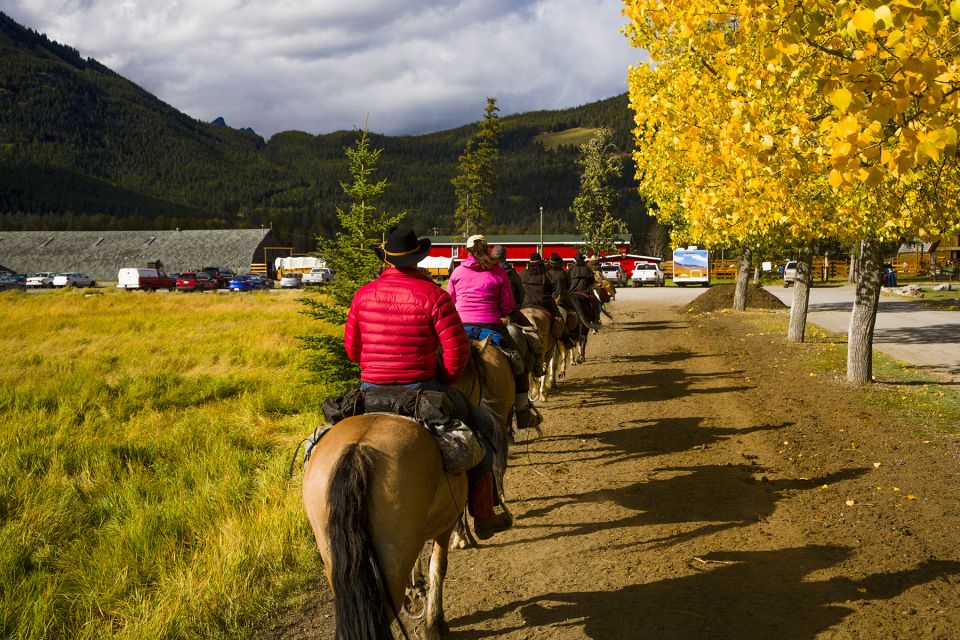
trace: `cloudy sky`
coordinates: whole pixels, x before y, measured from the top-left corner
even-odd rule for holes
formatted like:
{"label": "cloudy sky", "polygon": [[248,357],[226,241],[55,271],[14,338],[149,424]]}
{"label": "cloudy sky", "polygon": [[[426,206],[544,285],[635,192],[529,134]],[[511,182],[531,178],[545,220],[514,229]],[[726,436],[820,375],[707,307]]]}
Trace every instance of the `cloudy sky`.
{"label": "cloudy sky", "polygon": [[96,59],[187,114],[206,122],[222,115],[231,127],[251,127],[266,138],[279,131],[294,129],[316,134],[362,126],[367,117],[370,130],[390,134],[414,134],[441,130],[481,119],[487,96],[497,97],[501,115],[579,105],[625,92],[626,70],[642,56],[619,31],[623,23],[618,0],[0,0],[0,9],[19,22]]}

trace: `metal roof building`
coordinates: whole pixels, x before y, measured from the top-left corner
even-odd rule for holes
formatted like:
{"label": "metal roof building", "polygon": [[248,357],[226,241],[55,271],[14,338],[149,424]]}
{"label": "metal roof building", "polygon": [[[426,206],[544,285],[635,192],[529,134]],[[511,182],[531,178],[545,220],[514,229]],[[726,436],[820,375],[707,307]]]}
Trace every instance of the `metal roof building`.
{"label": "metal roof building", "polygon": [[98,280],[115,281],[119,269],[125,267],[143,267],[148,262],[160,260],[169,273],[199,269],[206,266],[228,267],[238,273],[250,271],[252,263],[272,265],[274,257],[290,255],[291,247],[282,245],[270,229],[234,229],[228,230],[71,231],[0,231],[0,264],[19,273],[80,271]]}

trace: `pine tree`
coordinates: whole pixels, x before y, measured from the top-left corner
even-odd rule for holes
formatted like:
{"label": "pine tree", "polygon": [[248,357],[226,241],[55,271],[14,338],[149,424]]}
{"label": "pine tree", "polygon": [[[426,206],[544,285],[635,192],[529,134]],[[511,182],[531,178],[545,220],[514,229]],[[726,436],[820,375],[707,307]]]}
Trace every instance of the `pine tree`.
{"label": "pine tree", "polygon": [[455,189],[457,203],[455,217],[459,228],[466,234],[482,232],[489,218],[489,208],[497,186],[497,163],[499,159],[499,140],[501,127],[495,98],[488,97],[483,120],[474,135],[469,138],[463,153],[459,156],[457,174],[451,181]]}
{"label": "pine tree", "polygon": [[597,136],[580,146],[580,156],[577,161],[582,168],[579,193],[574,199],[570,208],[576,217],[579,230],[583,237],[587,251],[598,255],[616,250],[615,240],[618,235],[624,233],[625,224],[620,220],[613,217],[611,212],[615,203],[616,193],[610,185],[611,181],[620,176],[622,169],[621,158],[615,153],[608,153],[608,147],[616,148],[611,141],[612,131],[604,128],[598,131]]}
{"label": "pine tree", "polygon": [[[322,296],[306,295],[299,300],[306,306],[302,312],[315,319],[340,327],[345,324],[349,307],[357,290],[365,284],[377,278],[381,266],[372,249],[379,244],[385,231],[394,226],[404,217],[405,213],[389,214],[377,211],[374,202],[383,195],[388,185],[387,180],[371,181],[383,149],[370,150],[367,129],[359,133],[355,148],[345,148],[353,183],[341,182],[341,187],[351,204],[349,209],[336,208],[342,230],[332,239],[317,238],[325,264],[335,272],[334,280],[324,290]],[[333,334],[324,332],[299,337],[308,351],[307,367],[315,379],[333,390],[341,390],[356,384],[359,376],[358,366],[348,358],[344,348],[342,335],[339,331]]]}

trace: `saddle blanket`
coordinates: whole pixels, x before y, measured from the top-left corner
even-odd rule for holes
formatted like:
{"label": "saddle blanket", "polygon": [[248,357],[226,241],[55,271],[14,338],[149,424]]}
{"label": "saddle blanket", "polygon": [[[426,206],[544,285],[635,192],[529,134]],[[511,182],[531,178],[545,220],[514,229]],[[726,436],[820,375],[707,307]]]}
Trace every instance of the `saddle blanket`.
{"label": "saddle blanket", "polygon": [[451,400],[444,392],[396,387],[383,387],[366,390],[354,389],[327,399],[321,407],[331,426],[319,428],[301,444],[306,444],[304,459],[306,463],[315,445],[332,426],[345,418],[365,414],[389,414],[412,418],[435,437],[447,472],[460,473],[477,465],[483,460],[485,452],[483,444],[473,431],[456,417],[456,410]]}
{"label": "saddle blanket", "polygon": [[473,325],[465,325],[466,332],[469,339],[481,341],[489,336],[492,343],[496,346],[502,348],[502,336],[497,332],[491,329]]}

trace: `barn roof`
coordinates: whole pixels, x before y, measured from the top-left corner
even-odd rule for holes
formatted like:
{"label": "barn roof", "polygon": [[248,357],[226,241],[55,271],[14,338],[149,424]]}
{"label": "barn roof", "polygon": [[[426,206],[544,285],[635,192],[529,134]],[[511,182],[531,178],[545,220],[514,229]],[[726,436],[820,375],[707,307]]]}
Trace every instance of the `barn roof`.
{"label": "barn roof", "polygon": [[0,263],[18,272],[25,273],[44,271],[81,271],[99,280],[115,280],[119,268],[145,266],[148,261],[160,260],[168,272],[175,272],[211,266],[227,267],[239,272],[247,272],[252,262],[264,262],[263,247],[280,245],[270,229],[232,229],[226,230],[73,231],[0,231]]}

